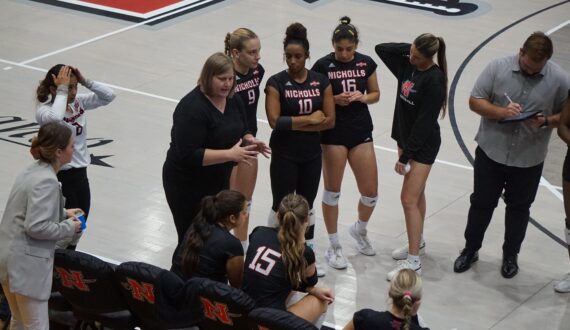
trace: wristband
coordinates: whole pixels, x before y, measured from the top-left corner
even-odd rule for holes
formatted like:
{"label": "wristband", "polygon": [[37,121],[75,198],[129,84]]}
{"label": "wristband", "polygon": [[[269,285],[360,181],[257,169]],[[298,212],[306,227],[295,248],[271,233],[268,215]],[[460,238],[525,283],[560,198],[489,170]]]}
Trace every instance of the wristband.
{"label": "wristband", "polygon": [[292,130],[292,118],[289,116],[280,116],[277,120],[275,127],[275,130]]}
{"label": "wristband", "polygon": [[548,127],[549,123],[548,116],[545,115],[544,118],[545,121],[544,122],[540,127]]}

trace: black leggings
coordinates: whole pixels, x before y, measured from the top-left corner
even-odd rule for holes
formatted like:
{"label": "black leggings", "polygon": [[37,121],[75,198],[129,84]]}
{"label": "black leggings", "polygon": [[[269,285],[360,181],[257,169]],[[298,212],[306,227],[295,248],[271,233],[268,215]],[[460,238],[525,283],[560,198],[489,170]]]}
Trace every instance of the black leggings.
{"label": "black leggings", "polygon": [[81,168],[72,168],[59,171],[57,175],[58,179],[61,183],[63,196],[65,197],[65,209],[75,208],[79,208],[84,211],[86,220],[87,220],[90,209],[90,197],[91,199],[89,181],[88,182],[86,167]]}
{"label": "black leggings", "polygon": [[277,212],[281,200],[288,194],[294,192],[306,198],[311,209],[313,208],[313,203],[316,197],[319,185],[321,174],[322,160],[320,156],[308,161],[300,162],[294,161],[272,153],[270,168],[271,185],[273,200],[272,209]]}

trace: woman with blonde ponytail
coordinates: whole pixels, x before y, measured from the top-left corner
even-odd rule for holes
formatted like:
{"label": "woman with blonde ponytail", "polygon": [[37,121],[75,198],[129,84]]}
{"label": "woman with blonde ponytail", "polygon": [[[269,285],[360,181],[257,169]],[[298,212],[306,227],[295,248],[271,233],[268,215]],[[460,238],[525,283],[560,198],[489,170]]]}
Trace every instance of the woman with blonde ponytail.
{"label": "woman with blonde ponytail", "polygon": [[[394,270],[387,273],[387,279],[391,280],[400,269],[409,268],[421,275],[422,271],[420,255],[425,253],[425,242],[422,237],[426,211],[425,187],[432,166],[438,153],[441,143],[440,127],[437,121],[440,114],[445,116],[447,97],[447,81],[446,46],[444,40],[429,33],[424,33],[417,37],[412,44],[406,43],[384,43],[376,46],[375,50],[383,62],[398,80],[398,92],[394,113],[391,137],[397,142],[398,158],[394,168],[397,173],[404,176],[402,188],[400,196],[405,218],[408,240],[406,245],[393,251],[392,256],[398,263]],[[437,52],[437,64],[433,59]]]}
{"label": "woman with blonde ponytail", "polygon": [[390,330],[430,330],[427,328],[420,326],[417,313],[421,303],[422,291],[422,282],[421,278],[417,273],[410,269],[401,269],[395,276],[391,283],[388,295],[392,301],[392,306],[390,311],[377,312],[371,309],[364,309],[355,313],[352,320],[345,326],[344,330],[362,330],[367,329]]}
{"label": "woman with blonde ponytail", "polygon": [[[257,108],[260,95],[259,87],[265,72],[263,66],[259,63],[261,46],[259,38],[251,29],[241,27],[231,33],[227,33],[224,43],[225,54],[231,57],[236,77],[235,95],[241,99],[245,107],[246,120],[250,133],[255,137],[258,129],[257,122]],[[256,182],[258,169],[258,163],[257,159],[252,159],[250,164],[240,163],[234,167],[230,179],[230,188],[240,192],[246,196],[249,211],[251,208],[252,198]],[[235,236],[240,239],[244,252],[247,250],[247,240],[249,217],[247,217],[245,221],[238,227],[234,229]]]}
{"label": "woman with blonde ponytail", "polygon": [[[309,204],[304,197],[294,194],[288,194],[282,200],[277,211],[278,227],[256,227],[250,236],[250,244],[246,255],[243,290],[251,296],[261,306],[286,310],[314,324],[326,311],[328,305],[335,300],[331,290],[327,288],[316,288],[317,278],[314,253],[305,243],[305,232],[308,224],[309,210]],[[294,291],[309,293],[299,301],[289,306],[288,301]]]}

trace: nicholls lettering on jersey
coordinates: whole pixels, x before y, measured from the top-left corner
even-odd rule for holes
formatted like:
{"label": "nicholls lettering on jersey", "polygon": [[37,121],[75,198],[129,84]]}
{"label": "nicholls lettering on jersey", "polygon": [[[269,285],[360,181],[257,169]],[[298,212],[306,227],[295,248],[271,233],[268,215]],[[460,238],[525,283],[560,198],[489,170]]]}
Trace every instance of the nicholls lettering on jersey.
{"label": "nicholls lettering on jersey", "polygon": [[69,106],[75,110],[73,111],[78,113],[73,116],[64,118],[64,121],[70,123],[74,123],[77,119],[78,118],[84,114],[84,109],[82,108],[77,100],[75,100],[73,104],[73,106]]}
{"label": "nicholls lettering on jersey", "polygon": [[367,72],[363,69],[359,69],[361,70],[347,70],[329,71],[328,74],[328,78],[331,80],[335,79],[356,78],[365,77],[366,73]]}
{"label": "nicholls lettering on jersey", "polygon": [[304,90],[285,90],[285,98],[305,98],[318,97],[321,95],[319,89],[315,88],[316,89]]}
{"label": "nicholls lettering on jersey", "polygon": [[235,92],[237,93],[242,91],[245,90],[254,88],[259,86],[260,82],[260,78],[258,77],[256,77],[252,79],[241,83],[238,83],[235,88]]}

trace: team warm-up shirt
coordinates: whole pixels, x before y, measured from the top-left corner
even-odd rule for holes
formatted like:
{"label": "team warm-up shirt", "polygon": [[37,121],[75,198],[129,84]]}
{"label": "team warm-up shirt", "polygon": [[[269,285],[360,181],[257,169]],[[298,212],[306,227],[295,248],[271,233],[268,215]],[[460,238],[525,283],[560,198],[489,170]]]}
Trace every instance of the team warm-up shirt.
{"label": "team warm-up shirt", "polygon": [[[242,289],[256,301],[259,306],[277,308],[282,310],[286,309],[285,303],[287,298],[291,291],[299,288],[293,288],[289,279],[286,267],[281,257],[281,249],[277,234],[279,229],[260,226],[254,229],[248,238],[250,242],[246,255],[244,270],[244,279]],[[308,265],[315,263],[315,256],[313,251],[305,245],[304,256]],[[314,286],[317,282],[316,275],[309,280],[313,283],[305,283],[309,286]]]}
{"label": "team warm-up shirt", "polygon": [[404,43],[384,43],[376,46],[375,51],[398,80],[398,88],[391,137],[398,142],[398,146],[403,149],[403,154],[399,161],[406,164],[412,158],[414,154],[423,148],[439,148],[440,140],[440,129],[437,120],[441,110],[445,97],[446,86],[443,72],[436,64],[424,71],[419,71],[409,62],[410,44]]}
{"label": "team warm-up shirt", "polygon": [[[226,267],[226,264],[229,259],[236,256],[244,256],[243,248],[239,240],[227,230],[216,225],[211,225],[211,234],[206,240],[203,247],[199,253],[199,263],[194,274],[184,275],[182,272],[182,249],[176,249],[177,253],[173,261],[172,270],[180,276],[185,279],[192,277],[203,277],[224,283],[228,283]],[[182,246],[186,245],[186,241]]]}
{"label": "team warm-up shirt", "polygon": [[[292,116],[292,117],[309,115],[315,111],[323,109],[324,91],[330,84],[328,78],[322,74],[308,70],[307,79],[302,83],[297,83],[285,70],[270,77],[265,88],[273,87],[279,92],[281,116]],[[320,136],[318,132],[309,132],[289,130],[283,130],[281,131],[273,130],[270,140],[270,145],[273,153],[289,159],[301,161],[310,160],[320,156],[321,152],[320,141]]]}
{"label": "team warm-up shirt", "polygon": [[[366,55],[356,52],[352,61],[345,63],[336,60],[334,53],[324,56],[315,63],[312,70],[323,74],[327,76],[332,86],[333,95],[337,95],[346,92],[352,92],[359,91],[363,94],[367,93],[368,83],[368,78],[376,71],[377,65],[372,58]],[[367,104],[361,102],[355,101],[346,106],[335,105],[336,113],[335,128],[345,128],[372,131],[372,121]]]}
{"label": "team warm-up shirt", "polygon": [[253,135],[256,135],[257,131],[257,108],[260,94],[259,87],[265,72],[264,68],[259,64],[255,69],[251,69],[244,75],[243,75],[236,71],[236,84],[235,93],[241,98],[246,109],[248,128]]}
{"label": "team warm-up shirt", "polygon": [[248,132],[244,107],[239,97],[233,97],[228,99],[223,113],[213,106],[200,89],[197,87],[181,99],[173,114],[173,126],[171,132],[171,142],[166,161],[171,163],[180,176],[180,180],[191,181],[198,191],[203,192],[207,195],[213,195],[224,189],[228,188],[230,174],[235,163],[230,161],[224,163],[202,166],[205,150],[209,149],[222,150],[231,148]]}
{"label": "team warm-up shirt", "polygon": [[[364,309],[354,313],[353,322],[355,330],[382,329],[391,329],[398,330],[403,329],[404,320],[397,317],[386,311],[380,312],[369,309]],[[430,329],[419,326],[417,314],[412,317],[410,328],[412,330],[428,330]]]}
{"label": "team warm-up shirt", "polygon": [[86,86],[92,93],[85,93],[77,94],[75,100],[67,105],[68,90],[68,86],[58,88],[53,103],[44,103],[38,106],[36,113],[36,121],[41,125],[53,121],[62,122],[71,129],[74,137],[74,151],[71,162],[63,166],[62,170],[73,168],[81,168],[86,167],[90,164],[91,160],[86,141],[87,131],[87,111],[109,104],[115,97],[113,90],[101,83],[95,81],[87,80]]}

